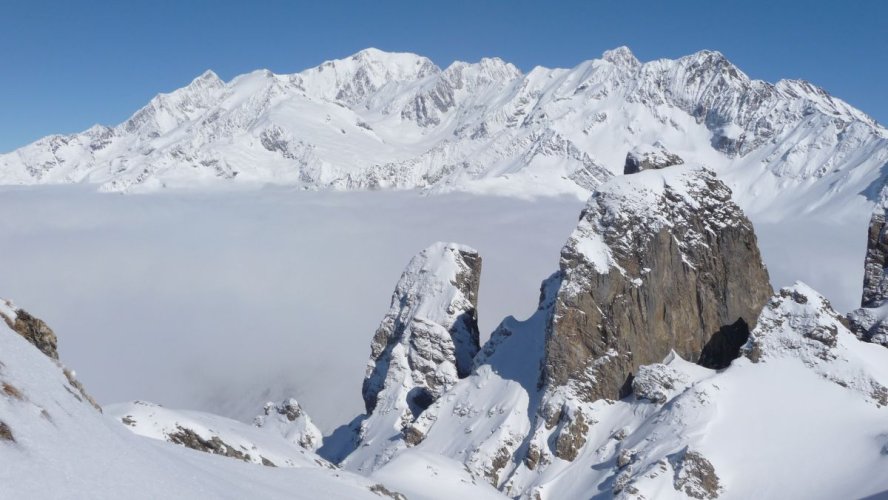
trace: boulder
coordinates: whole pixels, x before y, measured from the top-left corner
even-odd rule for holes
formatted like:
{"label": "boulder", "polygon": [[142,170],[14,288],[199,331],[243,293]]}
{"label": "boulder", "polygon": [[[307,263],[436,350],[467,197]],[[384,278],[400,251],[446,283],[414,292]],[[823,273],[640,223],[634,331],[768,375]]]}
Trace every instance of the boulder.
{"label": "boulder", "polygon": [[645,170],[660,169],[672,166],[684,164],[684,160],[680,157],[668,151],[661,143],[658,142],[651,146],[639,146],[634,148],[627,153],[626,159],[624,165],[624,174],[634,174]]}

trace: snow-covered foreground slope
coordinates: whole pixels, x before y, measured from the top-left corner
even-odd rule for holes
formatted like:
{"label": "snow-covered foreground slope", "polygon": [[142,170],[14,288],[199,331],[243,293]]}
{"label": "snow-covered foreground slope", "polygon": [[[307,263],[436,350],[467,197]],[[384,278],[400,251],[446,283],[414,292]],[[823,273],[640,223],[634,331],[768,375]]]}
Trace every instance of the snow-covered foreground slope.
{"label": "snow-covered foreground slope", "polygon": [[80,397],[56,361],[50,359],[0,321],[0,460],[0,497],[5,498],[256,498],[380,498],[369,489],[377,484],[358,476],[305,461],[299,468],[273,468],[206,454],[138,436],[127,431],[123,424],[109,416],[104,415]]}
{"label": "snow-covered foreground slope", "polygon": [[51,136],[0,157],[0,184],[27,184],[89,182],[109,191],[148,191],[166,187],[221,185],[287,184],[309,189],[425,188],[434,191],[460,190],[526,196],[568,193],[582,197],[612,175],[622,173],[627,151],[659,142],[686,161],[715,168],[735,190],[738,202],[749,213],[766,212],[778,218],[790,213],[852,211],[877,199],[884,180],[881,170],[888,160],[888,133],[868,116],[805,81],[783,80],[775,84],[750,79],[717,52],[703,51],[674,60],[640,62],[623,46],[569,69],[535,68],[526,74],[500,59],[484,59],[476,63],[456,62],[443,70],[419,55],[387,53],[371,49],[294,74],[280,75],[261,70],[223,82],[210,70],[183,88],[157,96],[125,122],[113,127],[96,126],[80,134]]}

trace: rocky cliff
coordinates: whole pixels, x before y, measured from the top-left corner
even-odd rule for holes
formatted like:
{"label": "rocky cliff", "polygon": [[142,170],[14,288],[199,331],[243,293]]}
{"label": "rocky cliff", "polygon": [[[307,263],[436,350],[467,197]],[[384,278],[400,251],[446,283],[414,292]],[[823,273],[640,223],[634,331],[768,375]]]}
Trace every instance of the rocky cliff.
{"label": "rocky cliff", "polygon": [[659,362],[673,349],[684,358],[715,368],[724,368],[737,356],[771,291],[767,271],[763,265],[751,223],[731,199],[731,191],[710,171],[700,168],[674,167],[663,170],[653,170],[615,179],[594,193],[561,254],[561,272],[564,276],[547,339],[544,382],[552,388],[565,386],[584,401],[625,396],[631,389],[631,379],[641,365]]}
{"label": "rocky cliff", "polygon": [[867,247],[864,264],[864,277],[861,307],[848,315],[851,329],[862,340],[888,346],[888,323],[886,319],[888,315],[888,260],[888,236],[886,236],[886,212],[882,207],[877,207],[870,219],[867,235]]}
{"label": "rocky cliff", "polygon": [[[407,405],[381,412],[379,402],[363,425],[364,443],[345,461],[346,467],[367,471],[382,469],[395,457],[412,450],[457,456],[471,472],[512,494],[529,492],[515,474],[536,474],[557,461],[572,462],[588,451],[588,438],[596,424],[595,410],[605,399],[609,404],[636,389],[638,400],[663,404],[708,369],[694,366],[681,359],[693,360],[708,368],[725,368],[738,356],[772,291],[750,222],[732,201],[730,190],[708,169],[666,165],[656,159],[648,169],[609,181],[593,194],[562,251],[560,269],[543,283],[538,311],[524,322],[507,317],[476,356],[468,378],[448,380],[446,392],[417,414],[406,413]],[[374,371],[378,371],[386,345],[411,345],[404,333],[392,336],[394,320],[416,294],[430,304],[443,304],[425,290],[418,294],[396,292],[392,309],[374,341]],[[381,385],[404,397],[426,378],[425,370]],[[438,260],[427,274],[454,276],[452,262]],[[368,432],[386,415],[386,435]],[[669,358],[683,364],[680,371],[658,363]],[[686,450],[675,456],[698,456]],[[452,306],[440,309],[453,316]],[[678,458],[674,470],[684,470]],[[668,153],[653,156],[668,160]]]}

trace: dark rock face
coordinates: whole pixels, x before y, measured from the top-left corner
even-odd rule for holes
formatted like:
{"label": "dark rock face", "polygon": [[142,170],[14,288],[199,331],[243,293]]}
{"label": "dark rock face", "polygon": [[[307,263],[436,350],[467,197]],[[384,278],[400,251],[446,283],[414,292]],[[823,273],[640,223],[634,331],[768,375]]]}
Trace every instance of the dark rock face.
{"label": "dark rock face", "polygon": [[666,168],[672,166],[684,164],[684,160],[680,157],[670,152],[661,144],[658,143],[648,147],[638,147],[628,152],[624,166],[624,174],[634,174],[645,170],[660,169]]}
{"label": "dark rock face", "polygon": [[750,332],[749,324],[741,317],[734,323],[730,325],[725,325],[716,332],[705,345],[698,361],[701,366],[713,369],[723,369],[728,367],[733,359],[736,359],[740,354],[741,349],[748,339]]}
{"label": "dark rock face", "polygon": [[867,249],[865,260],[865,269],[861,307],[868,308],[878,307],[884,304],[888,295],[888,275],[885,274],[888,267],[888,235],[885,234],[886,216],[881,210],[877,210],[871,218],[868,230]]}
{"label": "dark rock face", "polygon": [[861,308],[848,314],[849,327],[861,340],[888,346],[888,322],[886,318],[888,298],[888,236],[886,232],[886,212],[878,207],[871,217],[868,229],[867,247]]}
{"label": "dark rock face", "polygon": [[749,325],[753,325],[772,291],[751,223],[731,200],[731,191],[708,170],[681,168],[641,173],[613,180],[593,195],[581,217],[580,223],[561,252],[561,272],[564,277],[547,337],[544,379],[550,388],[565,387],[582,401],[624,397],[631,389],[631,377],[640,366],[660,362],[673,350],[684,358],[717,366],[727,365],[747,338]]}

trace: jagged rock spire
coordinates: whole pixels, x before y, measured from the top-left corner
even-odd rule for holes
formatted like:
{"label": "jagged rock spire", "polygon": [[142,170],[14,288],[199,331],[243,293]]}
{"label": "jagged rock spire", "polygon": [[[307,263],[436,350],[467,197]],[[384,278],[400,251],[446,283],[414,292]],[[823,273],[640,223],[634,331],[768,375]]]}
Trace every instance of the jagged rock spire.
{"label": "jagged rock spire", "polygon": [[371,357],[363,387],[363,395],[368,413],[374,412],[383,397],[386,411],[406,404],[413,413],[417,413],[429,405],[458,379],[467,375],[471,369],[473,356],[479,351],[479,336],[477,324],[477,293],[480,280],[481,259],[476,250],[453,243],[436,243],[421,252],[411,260],[398,283],[392,297],[390,309],[382,321],[371,343]]}
{"label": "jagged rock spire", "polygon": [[383,319],[371,343],[371,354],[362,390],[367,412],[357,431],[357,449],[346,459],[345,466],[355,470],[371,470],[387,461],[403,443],[401,438],[420,414],[430,406],[446,391],[471,372],[473,359],[479,350],[479,334],[477,324],[477,300],[482,259],[476,250],[459,244],[438,242],[426,248],[412,259],[403,273],[393,293],[389,311]]}

